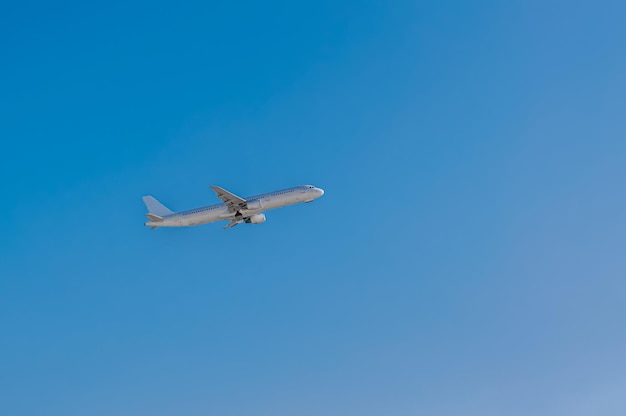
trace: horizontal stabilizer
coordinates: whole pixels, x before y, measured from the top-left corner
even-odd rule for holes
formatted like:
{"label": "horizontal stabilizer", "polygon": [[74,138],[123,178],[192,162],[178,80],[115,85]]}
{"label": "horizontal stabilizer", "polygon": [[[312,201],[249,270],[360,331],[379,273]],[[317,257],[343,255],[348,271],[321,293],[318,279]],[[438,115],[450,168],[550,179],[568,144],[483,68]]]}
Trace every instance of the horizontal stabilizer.
{"label": "horizontal stabilizer", "polygon": [[148,214],[144,214],[153,222],[161,222],[163,221],[163,217],[149,213]]}

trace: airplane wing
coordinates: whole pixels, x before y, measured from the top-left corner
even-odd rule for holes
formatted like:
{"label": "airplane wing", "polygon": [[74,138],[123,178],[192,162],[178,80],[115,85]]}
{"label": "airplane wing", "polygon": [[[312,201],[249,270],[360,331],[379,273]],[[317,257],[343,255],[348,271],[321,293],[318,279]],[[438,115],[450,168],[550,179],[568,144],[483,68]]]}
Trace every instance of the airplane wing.
{"label": "airplane wing", "polygon": [[223,201],[225,205],[227,205],[230,211],[235,212],[246,207],[246,200],[238,196],[231,193],[220,187],[216,186],[209,187],[214,190],[219,198]]}
{"label": "airplane wing", "polygon": [[243,220],[239,219],[233,219],[235,220],[231,220],[223,229],[228,229],[233,227],[243,222]]}

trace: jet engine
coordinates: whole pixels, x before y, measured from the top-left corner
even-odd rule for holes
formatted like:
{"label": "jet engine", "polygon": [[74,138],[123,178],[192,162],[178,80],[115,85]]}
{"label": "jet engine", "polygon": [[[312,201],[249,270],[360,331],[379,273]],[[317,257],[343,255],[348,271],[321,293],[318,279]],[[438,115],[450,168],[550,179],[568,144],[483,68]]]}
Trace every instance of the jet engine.
{"label": "jet engine", "polygon": [[266,218],[265,214],[255,214],[245,219],[245,222],[248,223],[254,224],[258,224],[266,222]]}
{"label": "jet engine", "polygon": [[247,201],[246,205],[248,210],[258,210],[262,208],[262,202],[260,199],[256,199],[256,200]]}

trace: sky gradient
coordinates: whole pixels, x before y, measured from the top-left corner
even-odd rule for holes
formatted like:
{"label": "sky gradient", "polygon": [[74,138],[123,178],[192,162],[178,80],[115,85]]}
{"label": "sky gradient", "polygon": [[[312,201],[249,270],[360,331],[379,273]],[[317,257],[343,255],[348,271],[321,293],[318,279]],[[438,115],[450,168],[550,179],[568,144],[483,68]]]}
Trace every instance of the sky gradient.
{"label": "sky gradient", "polygon": [[[189,2],[181,6],[159,1],[86,4],[23,2],[5,5],[0,15],[0,164],[3,228],[0,234],[0,413],[15,416],[195,415],[482,415],[626,415],[626,194],[626,5],[619,1],[478,1]],[[151,194],[175,211],[219,202],[208,186],[216,184],[242,196],[310,183],[327,191],[318,201],[267,213],[267,223],[222,230],[223,224],[151,231],[146,226],[141,195]]]}

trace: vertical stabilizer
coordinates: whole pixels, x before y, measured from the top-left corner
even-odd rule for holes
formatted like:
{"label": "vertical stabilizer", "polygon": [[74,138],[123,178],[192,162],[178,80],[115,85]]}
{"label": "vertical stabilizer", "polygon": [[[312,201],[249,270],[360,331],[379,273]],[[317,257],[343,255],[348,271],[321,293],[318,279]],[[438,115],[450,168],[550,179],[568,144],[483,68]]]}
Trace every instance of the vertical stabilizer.
{"label": "vertical stabilizer", "polygon": [[142,199],[147,209],[150,214],[154,214],[160,217],[162,217],[173,214],[175,213],[163,205],[152,196],[143,196]]}

